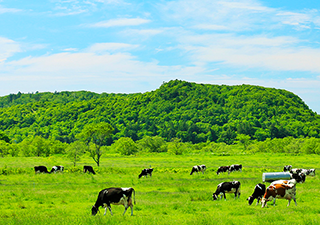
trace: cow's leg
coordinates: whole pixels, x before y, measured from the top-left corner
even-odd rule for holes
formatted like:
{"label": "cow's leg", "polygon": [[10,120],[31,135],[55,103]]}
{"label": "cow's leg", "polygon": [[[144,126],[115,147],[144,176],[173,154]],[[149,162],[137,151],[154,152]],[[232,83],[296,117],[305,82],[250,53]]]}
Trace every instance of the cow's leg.
{"label": "cow's leg", "polygon": [[291,199],[288,200],[288,205],[286,206],[289,206],[291,201]]}
{"label": "cow's leg", "polygon": [[297,206],[296,198],[293,198],[294,201],[296,206]]}
{"label": "cow's leg", "polygon": [[274,198],[273,206],[275,206],[276,198]]}
{"label": "cow's leg", "polygon": [[260,196],[259,198],[258,196],[256,205],[258,205],[260,200]]}
{"label": "cow's leg", "polygon": [[223,191],[223,195],[226,202],[226,196],[224,192]]}
{"label": "cow's leg", "polygon": [[133,216],[133,205],[130,205],[131,211],[131,216]]}
{"label": "cow's leg", "polygon": [[127,210],[128,207],[125,207],[123,214],[124,215]]}
{"label": "cow's leg", "polygon": [[[113,216],[112,209],[111,211],[111,206],[108,206],[108,208],[112,216]],[[105,210],[105,214],[103,215],[106,215],[106,208]]]}

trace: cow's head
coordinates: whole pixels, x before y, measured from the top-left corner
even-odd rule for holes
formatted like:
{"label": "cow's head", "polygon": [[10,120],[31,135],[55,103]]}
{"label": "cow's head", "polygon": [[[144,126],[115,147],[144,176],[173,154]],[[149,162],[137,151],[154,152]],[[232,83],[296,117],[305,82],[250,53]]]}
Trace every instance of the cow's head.
{"label": "cow's head", "polygon": [[92,207],[92,215],[95,216],[99,210],[95,205]]}
{"label": "cow's head", "polygon": [[263,197],[261,201],[262,207],[263,208],[266,206],[267,202],[268,201],[270,201],[268,199],[264,198]]}
{"label": "cow's head", "polygon": [[315,174],[315,169],[309,169],[309,175],[310,175],[314,176]]}
{"label": "cow's head", "polygon": [[254,199],[252,196],[250,196],[246,199],[248,200],[248,204],[251,205],[253,203]]}
{"label": "cow's head", "polygon": [[213,197],[213,200],[217,200],[218,198],[217,194],[214,193],[212,197]]}

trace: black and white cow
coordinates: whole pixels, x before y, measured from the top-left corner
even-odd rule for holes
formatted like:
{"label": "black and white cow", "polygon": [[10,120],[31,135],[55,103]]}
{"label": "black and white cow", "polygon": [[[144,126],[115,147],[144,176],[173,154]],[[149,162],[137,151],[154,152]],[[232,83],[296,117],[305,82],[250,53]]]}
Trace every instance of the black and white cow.
{"label": "black and white cow", "polygon": [[226,200],[225,192],[226,193],[234,193],[235,195],[235,199],[238,195],[238,199],[240,196],[240,189],[241,183],[238,181],[233,181],[231,182],[224,182],[217,185],[217,189],[216,190],[213,194],[213,200],[217,200],[218,199],[218,195],[220,195],[220,198],[221,200],[223,195],[225,200]]}
{"label": "black and white cow", "polygon": [[238,171],[242,172],[242,165],[240,164],[233,164],[235,165],[231,165],[229,169],[229,173],[228,171],[229,175],[231,172]]}
{"label": "black and white cow", "polygon": [[291,168],[292,170],[292,165],[288,165],[284,166],[284,167],[283,171],[286,172],[290,172]]}
{"label": "black and white cow", "polygon": [[84,166],[83,172],[86,173],[86,172],[94,174],[96,174],[95,171],[94,171],[92,166]]}
{"label": "black and white cow", "polygon": [[291,179],[297,180],[295,181],[298,183],[304,183],[306,179],[306,175],[304,173],[300,173],[298,174],[292,174],[290,175]]}
{"label": "black and white cow", "polygon": [[307,175],[315,176],[315,169],[301,169],[301,173],[305,173],[303,174]]}
{"label": "black and white cow", "polygon": [[217,175],[219,175],[221,173],[229,171],[230,166],[220,166],[217,171]]}
{"label": "black and white cow", "polygon": [[148,174],[151,178],[152,176],[153,168],[145,168],[147,169],[143,169],[141,173],[140,173],[138,177],[139,177],[139,179],[143,176],[147,177]]}
{"label": "black and white cow", "polygon": [[50,173],[63,172],[64,168],[64,167],[60,165],[61,166],[53,166],[50,172]]}
{"label": "black and white cow", "polygon": [[254,191],[252,195],[248,197],[248,204],[251,205],[253,203],[254,199],[257,199],[257,201],[256,205],[258,205],[260,200],[262,199],[265,193],[266,189],[266,188],[265,184],[260,183],[255,186]]}
{"label": "black and white cow", "polygon": [[35,169],[35,173],[49,173],[46,166],[35,166],[34,169]]}
{"label": "black and white cow", "polygon": [[292,174],[299,174],[303,171],[302,170],[301,168],[293,168],[295,169],[291,169],[289,172]]}
{"label": "black and white cow", "polygon": [[131,209],[131,215],[132,217],[133,213],[132,192],[134,195],[134,204],[136,204],[135,199],[135,191],[132,187],[126,188],[115,188],[114,187],[110,188],[104,189],[99,192],[97,200],[95,204],[93,205],[92,210],[92,215],[96,215],[99,210],[100,205],[101,206],[105,208],[105,212],[104,215],[106,215],[107,208],[108,208],[111,214],[112,216],[113,214],[111,208],[111,204],[116,205],[123,205],[125,208],[123,215],[124,215],[127,210],[128,207],[132,208]]}
{"label": "black and white cow", "polygon": [[198,172],[196,173],[201,172],[204,174],[205,170],[206,170],[206,166],[204,165],[197,165],[195,166],[194,167],[193,165],[192,170],[190,174],[191,176],[194,172]]}

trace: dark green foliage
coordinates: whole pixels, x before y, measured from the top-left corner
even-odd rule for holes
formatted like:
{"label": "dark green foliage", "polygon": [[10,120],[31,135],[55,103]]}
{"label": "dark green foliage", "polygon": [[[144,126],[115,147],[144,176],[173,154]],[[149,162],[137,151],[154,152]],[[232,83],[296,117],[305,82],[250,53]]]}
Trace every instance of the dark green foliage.
{"label": "dark green foliage", "polygon": [[207,141],[222,142],[233,144],[238,134],[248,135],[253,140],[263,141],[267,139],[281,138],[289,136],[296,137],[320,137],[320,116],[310,110],[306,104],[297,96],[288,91],[249,85],[243,85],[235,86],[199,84],[176,80],[174,80],[162,85],[159,89],[150,92],[133,94],[98,94],[86,91],[25,94],[13,94],[0,98],[0,130],[4,131],[13,140],[18,143],[29,136],[39,136],[69,143],[74,142],[85,125],[103,122],[109,123],[114,129],[113,135],[106,141],[108,146],[121,137],[129,137],[134,141],[140,140],[146,136],[160,136],[166,141],[177,138],[184,142],[198,143]]}
{"label": "dark green foliage", "polygon": [[10,143],[10,139],[7,134],[3,133],[5,132],[0,131],[0,140],[2,140],[8,143]]}

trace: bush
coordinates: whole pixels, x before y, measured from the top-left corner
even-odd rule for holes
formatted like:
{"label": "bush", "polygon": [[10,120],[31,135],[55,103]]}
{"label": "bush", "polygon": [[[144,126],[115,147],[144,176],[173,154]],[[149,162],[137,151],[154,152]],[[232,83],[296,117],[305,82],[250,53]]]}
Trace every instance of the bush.
{"label": "bush", "polygon": [[131,155],[135,154],[138,150],[138,148],[136,144],[131,138],[127,137],[123,137],[119,139],[111,146],[117,151],[115,152],[117,152],[123,155]]}

